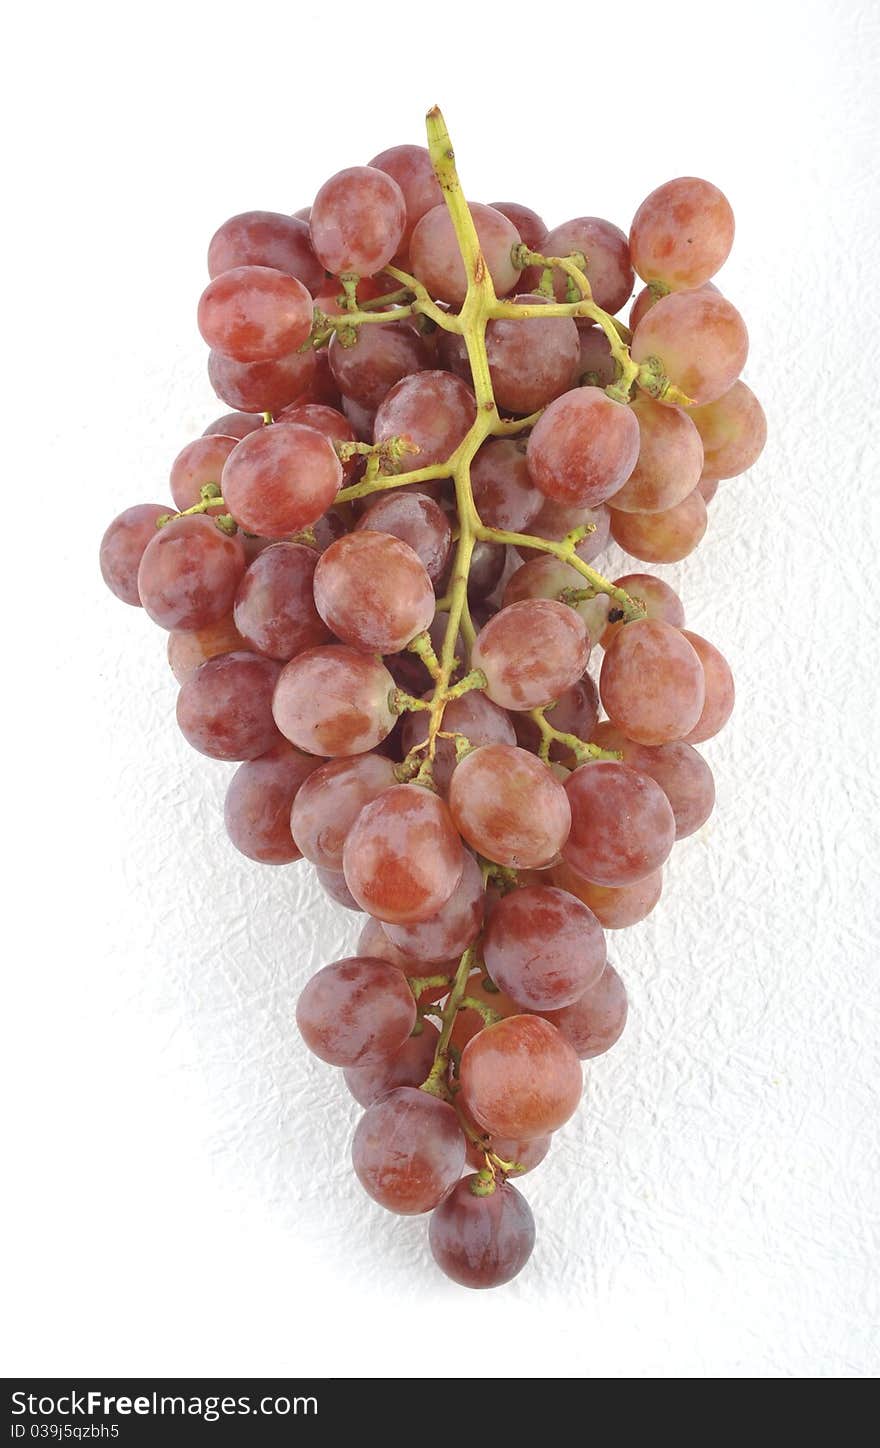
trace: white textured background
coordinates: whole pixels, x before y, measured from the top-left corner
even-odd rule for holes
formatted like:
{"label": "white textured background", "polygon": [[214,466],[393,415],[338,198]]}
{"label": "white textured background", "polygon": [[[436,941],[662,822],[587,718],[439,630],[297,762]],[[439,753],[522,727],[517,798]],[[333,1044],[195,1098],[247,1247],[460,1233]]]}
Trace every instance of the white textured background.
{"label": "white textured background", "polygon": [[[265,4],[256,12],[220,1],[131,9],[50,3],[10,40],[4,134],[15,150],[5,175],[4,281],[5,707],[4,1113],[8,1119],[6,1372],[557,1376],[874,1376],[878,1347],[878,718],[877,580],[878,8],[849,2],[703,4],[683,21],[642,2],[549,18],[517,4],[361,7]],[[291,1024],[294,1001],[309,971],[351,948],[357,920],[322,902],[304,866],[273,871],[249,864],[225,843],[220,812],[228,768],[189,752],[173,723],[174,689],[157,630],[103,591],[95,558],[102,527],[124,504],[164,498],[170,459],[224,407],[211,398],[194,316],[209,235],[223,217],[250,206],[294,210],[335,170],[420,133],[421,114],[435,100],[445,107],[470,195],[524,199],[553,222],[586,211],[623,223],[654,184],[683,172],[710,176],[730,195],[738,217],[736,252],[719,280],[752,329],[748,377],[769,411],[770,444],[751,475],[722,486],[699,554],[665,573],[682,590],[690,622],[733,661],[740,696],[731,727],[705,750],[718,779],[718,809],[705,829],[676,849],[656,916],[610,942],[631,994],[631,1023],[618,1049],[589,1068],[586,1101],[545,1165],[523,1184],[540,1224],[537,1251],[524,1277],[503,1292],[468,1295],[433,1272],[422,1221],[389,1218],[363,1196],[347,1165],[355,1108],[329,1068],[308,1057]]]}

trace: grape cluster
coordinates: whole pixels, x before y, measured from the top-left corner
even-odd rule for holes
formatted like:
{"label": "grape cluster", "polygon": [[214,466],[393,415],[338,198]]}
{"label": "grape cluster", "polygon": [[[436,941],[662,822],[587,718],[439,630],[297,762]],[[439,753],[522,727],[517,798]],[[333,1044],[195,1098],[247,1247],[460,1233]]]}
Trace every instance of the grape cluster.
{"label": "grape cluster", "polygon": [[[520,203],[466,204],[441,114],[428,116],[429,149],[403,144],[332,177],[296,216],[254,211],[228,220],[209,243],[209,282],[197,308],[213,388],[231,409],[173,461],[169,504],[138,504],[111,522],[101,545],[102,574],[112,591],[166,629],[181,731],[196,751],[234,763],[224,813],[230,841],[250,859],[277,866],[308,860],[330,898],[365,919],[354,956],[325,965],[305,986],[295,1014],[306,1045],[343,1075],[363,1114],[353,1140],[353,1167],[367,1194],[394,1213],[430,1213],[429,1246],[444,1273],[473,1288],[503,1284],[523,1268],[535,1242],[532,1212],[512,1181],[538,1165],[582,1095],[582,1062],[608,1050],[623,1032],[627,991],[607,954],[605,933],[638,923],[656,906],[673,842],[698,830],[714,808],[713,774],[695,746],[719,732],[734,705],[732,672],[716,647],[687,628],[680,598],[663,580],[638,570],[611,582],[591,566],[612,536],[640,562],[678,561],[700,542],[717,482],[744,471],[761,452],[766,428],[760,404],[739,376],[748,352],[743,319],[710,281],[731,250],[734,217],[723,194],[707,182],[687,177],[662,185],[639,207],[628,236],[606,220],[580,216],[552,230]],[[643,282],[627,327],[614,316],[631,297],[636,272]],[[598,682],[588,665],[603,650]]]}

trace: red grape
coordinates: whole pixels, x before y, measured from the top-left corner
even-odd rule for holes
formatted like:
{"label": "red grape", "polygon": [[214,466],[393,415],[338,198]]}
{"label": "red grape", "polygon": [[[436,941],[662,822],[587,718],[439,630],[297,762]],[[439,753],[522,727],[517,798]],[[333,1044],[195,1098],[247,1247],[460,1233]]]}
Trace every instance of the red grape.
{"label": "red grape", "polygon": [[361,913],[361,908],[349,890],[343,873],[316,867],[315,874],[324,893],[337,904],[348,910]]}
{"label": "red grape", "polygon": [[[590,675],[586,675],[560,694],[552,709],[548,710],[548,722],[561,733],[571,734],[586,742],[597,722],[599,702],[598,690]],[[526,714],[519,713],[513,716],[518,744],[537,753],[541,740],[541,732],[537,724]],[[567,746],[560,741],[555,741],[551,744],[549,754],[551,760],[573,768],[572,755]]]}
{"label": "red grape", "polygon": [[572,817],[571,830],[563,850],[564,859],[580,874],[599,884],[618,886],[632,884],[657,870],[668,857],[675,839],[674,818],[668,799],[654,780],[621,762],[601,760],[583,765],[571,774],[565,786]]}
{"label": "red grape", "polygon": [[607,336],[601,328],[595,325],[582,326],[578,328],[579,342],[579,358],[577,363],[575,380],[582,385],[591,385],[604,388],[614,383],[617,376],[617,366]]}
{"label": "red grape", "polygon": [[368,164],[392,177],[399,187],[404,198],[406,219],[398,249],[405,259],[414,227],[426,212],[441,204],[443,199],[442,192],[435,176],[429,152],[426,148],[410,144],[403,144],[386,149]]}
{"label": "red grape", "polygon": [[167,505],[153,504],[141,504],[129,508],[112,521],[104,533],[100,546],[99,561],[103,580],[118,599],[130,605],[141,606],[142,602],[138,589],[138,572],[144,552],[151,541],[158,535],[157,520],[171,511]]}
{"label": "red grape", "polygon": [[[173,462],[170,477],[170,487],[176,508],[181,512],[201,502],[201,488],[208,483],[219,484],[224,464],[240,439],[229,436],[212,435],[199,438],[182,449]],[[222,502],[208,512],[222,513],[227,510]]]}
{"label": "red grape", "polygon": [[681,390],[694,404],[703,405],[721,398],[734,384],[742,370],[748,354],[748,337],[744,322],[736,309],[720,294],[706,290],[670,293],[657,303],[640,321],[633,335],[630,351],[633,361],[641,363],[657,358],[664,376]]}
{"label": "red grape", "polygon": [[[467,277],[450,215],[445,205],[437,205],[423,216],[415,227],[410,240],[411,270],[435,298],[458,306],[464,301],[467,289]],[[470,209],[483,255],[497,295],[502,296],[512,291],[520,275],[512,260],[512,249],[521,243],[521,237],[512,222],[501,213],[479,203],[470,203]]]}
{"label": "red grape", "polygon": [[[494,743],[515,744],[516,738],[513,726],[505,712],[490,701],[482,691],[472,690],[460,697],[449,701],[445,706],[442,726],[445,733],[460,733],[474,746]],[[432,773],[435,785],[441,793],[446,794],[456,765],[455,743],[452,739],[437,737]],[[402,733],[402,747],[408,753],[416,745],[428,739],[429,716],[427,711],[415,711],[405,716]]]}
{"label": "red grape", "polygon": [[[586,585],[586,580],[573,567],[549,554],[533,555],[509,576],[503,596],[503,607],[531,598],[544,598],[555,599],[566,589],[582,590]],[[600,594],[594,598],[582,600],[575,605],[575,610],[584,622],[591,646],[599,641],[606,626],[610,603],[608,595]]]}
{"label": "red grape", "polygon": [[461,379],[441,371],[425,371],[403,379],[390,389],[376,413],[374,425],[374,442],[380,443],[394,437],[406,437],[418,447],[418,452],[407,464],[417,469],[436,463],[445,463],[466,435],[476,416],[476,403],[472,392]]}
{"label": "red grape", "polygon": [[478,636],[472,652],[472,667],[483,671],[487,679],[486,692],[493,702],[506,709],[525,710],[549,704],[581,677],[589,660],[590,646],[584,623],[576,611],[564,604],[549,599],[529,599],[505,607],[489,621]]}
{"label": "red grape", "polygon": [[153,621],[167,629],[201,629],[218,622],[231,612],[233,600],[245,566],[243,546],[239,536],[230,536],[219,529],[213,519],[202,513],[173,520],[157,531],[145,548],[138,568],[137,585],[142,604]]}
{"label": "red grape", "polygon": [[530,208],[515,202],[494,202],[489,204],[493,210],[501,212],[515,227],[522,241],[528,249],[543,253],[549,232],[542,218]]}
{"label": "red grape", "polygon": [[221,760],[253,760],[264,754],[280,740],[272,715],[272,698],[278,674],[278,664],[242,650],[218,656],[201,665],[181,687],[177,702],[177,722],[188,743],[200,752]]}
{"label": "red grape", "polygon": [[312,324],[312,298],[303,284],[288,274],[264,266],[239,266],[217,276],[203,292],[198,308],[198,326],[207,345],[225,356],[242,363],[276,361],[297,350],[309,336]]}
{"label": "red grape", "polygon": [[438,797],[420,786],[403,784],[394,786],[363,808],[347,836],[343,853],[343,868],[350,890],[365,910],[383,921],[408,923],[429,920],[449,900],[462,875],[465,855],[447,806]]}
{"label": "red grape", "polygon": [[[578,331],[573,319],[565,316],[521,320],[502,318],[489,321],[485,339],[487,356],[494,393],[498,405],[514,413],[526,414],[541,408],[568,390],[571,385],[580,354]],[[516,304],[542,304],[544,298],[525,295],[514,298]]]}
{"label": "red grape", "polygon": [[314,608],[313,581],[319,556],[314,549],[297,543],[279,542],[265,548],[250,565],[238,588],[234,608],[235,624],[251,649],[284,663],[300,652],[329,640],[331,634]]}
{"label": "red grape", "polygon": [[767,421],[762,407],[756,396],[744,382],[736,381],[730,390],[715,401],[687,410],[700,434],[704,448],[703,481],[716,480],[737,476],[752,466],[763,450],[767,434]]}
{"label": "red grape", "polygon": [[203,436],[221,435],[227,437],[235,437],[239,440],[253,431],[259,430],[264,424],[264,420],[261,414],[255,414],[244,412],[231,412],[223,415],[204,429]]}
{"label": "red grape", "polygon": [[479,934],[483,921],[485,901],[482,873],[472,854],[465,850],[461,880],[436,914],[421,922],[407,923],[387,922],[383,931],[403,955],[419,962],[441,962],[460,956]]}
{"label": "red grape", "polygon": [[619,546],[636,558],[646,562],[667,563],[679,561],[695,550],[704,535],[708,521],[705,501],[698,486],[691,493],[676,505],[657,513],[625,513],[612,510],[611,534]]}
{"label": "red grape", "polygon": [[522,532],[534,521],[545,501],[543,494],[532,484],[528,469],[525,440],[499,438],[484,443],[477,453],[471,466],[471,480],[474,502],[484,524],[507,531]]}
{"label": "red grape", "polygon": [[631,884],[617,887],[600,885],[588,880],[577,872],[565,860],[553,867],[550,873],[554,884],[574,895],[590,908],[604,929],[621,929],[634,925],[649,915],[659,900],[662,889],[662,870],[658,869]]}
{"label": "red grape", "polygon": [[717,492],[719,484],[719,480],[709,480],[702,477],[698,485],[698,489],[707,505],[711,502]]}
{"label": "red grape", "polygon": [[[367,915],[358,937],[358,954],[369,955],[386,960],[400,970],[409,978],[423,977],[426,973],[453,976],[460,962],[456,959],[432,965],[430,971],[426,972],[424,964],[405,955],[388,937],[385,926],[372,916]],[[449,985],[445,983],[439,986],[424,987],[419,996],[420,1004],[436,1003],[449,993]],[[408,1084],[421,1084],[421,1081]]]}
{"label": "red grape", "polygon": [[[685,621],[684,608],[678,595],[667,583],[652,574],[632,573],[617,578],[614,584],[629,594],[631,598],[645,604],[645,617],[659,619],[681,629]],[[620,631],[628,626],[621,621],[608,624],[601,638],[602,646],[607,650]]]}
{"label": "red grape", "polygon": [[389,534],[365,530],[342,536],[321,555],[314,576],[314,599],[319,614],[337,637],[361,651],[386,654],[398,652],[428,627],[434,615],[435,598],[431,580],[421,560],[408,544]]}
{"label": "red grape", "polygon": [[485,964],[494,982],[526,1011],[545,1011],[572,1004],[599,979],[606,962],[606,950],[602,929],[591,910],[574,896],[554,886],[536,885],[514,890],[500,900],[493,911],[483,943]]}
{"label": "red grape", "polygon": [[486,1166],[485,1152],[490,1151],[502,1161],[515,1164],[523,1169],[515,1174],[519,1177],[533,1170],[546,1158],[552,1143],[552,1135],[540,1137],[525,1141],[493,1137],[485,1137],[485,1148],[468,1139],[466,1154],[468,1163],[479,1170]]}
{"label": "red grape", "polygon": [[250,413],[267,411],[274,413],[291,404],[303,394],[313,380],[316,372],[316,354],[311,348],[304,352],[295,352],[278,360],[252,363],[238,362],[213,349],[208,358],[208,376],[215,393],[230,406]]}
{"label": "red grape", "polygon": [[375,533],[390,534],[407,544],[418,556],[432,584],[436,584],[442,577],[449,561],[452,548],[452,530],[444,512],[434,500],[422,493],[398,490],[387,492],[367,501],[367,508],[357,525],[357,530],[368,529]]}
{"label": "red grape", "polygon": [[629,513],[656,513],[670,508],[683,501],[698,485],[703,465],[703,448],[698,429],[685,410],[662,405],[643,395],[638,395],[630,405],[639,425],[640,446],[636,465],[627,480],[610,501],[610,508]]}
{"label": "red grape", "polygon": [[[601,503],[594,507],[584,507],[560,502],[551,498],[544,498],[542,505],[531,526],[526,531],[537,535],[549,541],[560,541],[577,528],[592,524],[592,529],[577,543],[575,551],[583,562],[590,563],[603,551],[609,541],[611,514],[607,505]],[[521,544],[516,551],[526,560],[535,557],[535,551]],[[578,587],[586,582],[580,574]]]}
{"label": "red grape", "polygon": [[396,182],[385,172],[372,167],[354,166],[337,173],[321,187],[312,205],[309,220],[312,244],[319,259],[327,270],[336,276],[352,273],[362,276],[372,276],[381,271],[398,251],[406,226],[406,208],[403,194]]}
{"label": "red grape", "polygon": [[429,1227],[429,1243],[433,1257],[446,1276],[460,1285],[480,1289],[496,1287],[509,1282],[522,1270],[531,1256],[535,1239],[535,1226],[530,1206],[509,1182],[499,1183],[489,1196],[477,1195],[471,1189],[477,1176],[464,1176],[432,1214]]}
{"label": "red grape", "polygon": [[324,271],[313,250],[308,226],[303,219],[269,211],[249,211],[229,218],[214,234],[208,249],[208,269],[211,279],[234,268],[249,266],[272,268],[295,277],[314,295],[324,282]]}
{"label": "red grape", "polygon": [[[502,1017],[520,1014],[522,1009],[495,986],[482,971],[471,975],[467,982],[465,998],[480,1002]],[[484,1028],[485,1023],[482,1015],[471,1007],[465,1006],[457,1012],[451,1036],[451,1044],[461,1051],[470,1039]],[[490,899],[487,895],[487,908]]]}
{"label": "red grape", "polygon": [[[619,311],[632,293],[634,278],[626,235],[611,222],[595,217],[579,217],[563,223],[551,231],[545,244],[544,254],[565,257],[577,250],[586,256],[585,274],[590,283],[593,299],[602,310],[612,313]],[[558,300],[565,300],[567,278],[561,270],[554,269],[554,290]]]}
{"label": "red grape", "polygon": [[622,487],[634,468],[639,453],[639,429],[635,415],[629,407],[610,398],[597,387],[585,387],[566,393],[548,406],[531,432],[528,445],[528,464],[532,481],[547,497],[582,507],[593,507],[611,497]]}
{"label": "red grape", "polygon": [[406,1215],[430,1211],[440,1203],[460,1176],[465,1162],[465,1141],[452,1106],[435,1096],[411,1087],[402,1086],[392,1090],[369,1106],[357,1127],[352,1147],[352,1158],[356,1175],[369,1195],[387,1210]]}
{"label": "red grape", "polygon": [[705,681],[699,656],[680,630],[658,619],[642,619],[627,624],[606,652],[600,675],[600,695],[608,716],[630,739],[643,744],[658,744],[687,737],[699,721],[705,698]]}
{"label": "red grape", "polygon": [[234,846],[250,859],[267,864],[286,864],[302,858],[291,834],[291,808],[299,788],[319,764],[315,757],[300,753],[286,741],[280,741],[265,754],[241,764],[233,776],[226,793],[224,812],[226,830]]}
{"label": "red grape", "polygon": [[168,636],[167,653],[169,664],[178,683],[182,684],[207,660],[216,656],[240,650],[247,650],[250,646],[235,627],[232,614],[200,630],[174,630]]}
{"label": "red grape", "polygon": [[734,237],[734,217],[729,202],[717,187],[699,178],[681,177],[666,183],[654,190],[638,208],[630,232],[630,249],[635,269],[645,282],[660,281],[672,290],[697,288],[717,272],[729,255]]}
{"label": "red grape", "polygon": [[[359,441],[354,429],[344,414],[335,407],[320,403],[303,403],[299,401],[282,410],[274,420],[278,423],[303,425],[321,433],[332,443]],[[356,456],[341,464],[346,481],[352,481],[363,460]]]}
{"label": "red grape", "polygon": [[698,743],[715,736],[726,723],[734,707],[735,687],[732,672],[726,660],[717,648],[702,637],[687,630],[683,630],[683,636],[697,653],[704,672],[705,686],[705,696],[702,711],[696,723],[684,737],[691,744]]}
{"label": "red grape", "polygon": [[286,423],[265,428],[241,441],[223,469],[221,484],[226,507],[241,528],[264,537],[279,538],[314,524],[331,504],[342,484],[342,468],[331,444],[325,436],[309,427]]}
{"label": "red grape", "polygon": [[608,720],[595,727],[590,740],[605,749],[619,751],[625,763],[655,779],[667,796],[674,815],[677,840],[693,834],[709,818],[715,803],[715,787],[711,768],[694,747],[681,740],[655,746],[642,745],[628,739]]}
{"label": "red grape", "polygon": [[336,335],[331,341],[328,353],[332,374],[342,393],[358,402],[361,406],[373,410],[377,409],[392,386],[407,376],[427,369],[431,365],[428,349],[417,331],[405,322],[362,326],[358,329],[354,346],[344,346]]}
{"label": "red grape", "polygon": [[575,1002],[567,1007],[542,1013],[571,1045],[581,1060],[591,1059],[609,1050],[620,1037],[626,1024],[628,1005],[626,990],[616,970],[609,962],[598,981]]}
{"label": "red grape", "polygon": [[542,868],[553,862],[566,842],[571,822],[570,809],[565,791],[546,764],[521,748],[506,744],[488,744],[474,750],[455,768],[449,791],[450,808],[457,827],[470,845],[492,861],[513,868]]}
{"label": "red grape", "polygon": [[409,1037],[397,1051],[373,1063],[345,1069],[343,1075],[350,1093],[361,1106],[368,1107],[397,1087],[418,1087],[426,1080],[431,1069],[440,1031],[429,1021],[423,1021],[420,1033]]}
{"label": "red grape", "polygon": [[395,682],[380,661],[340,645],[324,645],[300,653],[284,666],[279,676],[273,703],[274,718],[281,733],[298,747],[310,753],[330,757],[356,755],[372,750],[391,732],[397,719],[388,704]]}
{"label": "red grape", "polygon": [[478,1126],[493,1135],[524,1140],[547,1135],[565,1123],[575,1111],[583,1090],[582,1070],[574,1050],[557,1029],[547,1021],[535,1015],[511,1016],[479,1032],[463,1049],[460,1068],[461,1102]]}
{"label": "red grape", "polygon": [[338,872],[343,870],[343,849],[346,837],[362,808],[397,783],[392,761],[373,752],[335,760],[318,767],[296,796],[290,820],[293,837],[301,853],[315,865]]}
{"label": "red grape", "polygon": [[415,1000],[402,973],[383,959],[350,957],[324,967],[309,980],[299,998],[296,1011],[297,1024],[308,1048],[328,1064],[345,1067],[375,1064],[400,1049],[412,1031],[416,1018]]}

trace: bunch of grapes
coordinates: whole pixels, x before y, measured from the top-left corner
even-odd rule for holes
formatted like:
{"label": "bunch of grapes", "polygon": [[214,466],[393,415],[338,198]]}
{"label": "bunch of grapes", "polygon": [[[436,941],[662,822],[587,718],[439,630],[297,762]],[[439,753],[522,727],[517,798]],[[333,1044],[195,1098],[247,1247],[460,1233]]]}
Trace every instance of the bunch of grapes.
{"label": "bunch of grapes", "polygon": [[[465,202],[441,113],[430,112],[427,149],[403,144],[329,179],[309,208],[292,216],[256,211],[233,217],[213,236],[198,317],[214,391],[232,409],[181,451],[171,467],[169,504],[138,504],[112,522],[101,544],[102,573],[113,592],[167,630],[180,730],[197,751],[237,764],[224,812],[230,841],[250,859],[277,866],[310,861],[330,898],[364,917],[356,955],[321,968],[301,992],[296,1020],[307,1047],[342,1073],[363,1114],[353,1140],[353,1167],[366,1192],[393,1213],[430,1213],[429,1245],[441,1269],[457,1282],[483,1288],[508,1281],[525,1265],[535,1241],[532,1212],[513,1180],[538,1165],[582,1096],[582,1062],[609,1050],[625,1028],[627,992],[607,954],[605,933],[643,920],[660,899],[662,870],[675,842],[702,826],[714,806],[713,774],[695,746],[719,732],[734,705],[732,672],[715,646],[686,628],[681,599],[663,580],[639,570],[611,582],[592,566],[611,536],[639,561],[678,561],[700,542],[717,482],[747,469],[764,446],[764,413],[740,375],[748,350],[744,321],[711,281],[733,244],[733,212],[716,186],[688,177],[663,184],[638,208],[628,237],[606,220],[580,216],[551,230],[524,204]],[[616,316],[633,292],[634,272],[645,282],[625,326]],[[587,665],[603,649],[598,685]]]}

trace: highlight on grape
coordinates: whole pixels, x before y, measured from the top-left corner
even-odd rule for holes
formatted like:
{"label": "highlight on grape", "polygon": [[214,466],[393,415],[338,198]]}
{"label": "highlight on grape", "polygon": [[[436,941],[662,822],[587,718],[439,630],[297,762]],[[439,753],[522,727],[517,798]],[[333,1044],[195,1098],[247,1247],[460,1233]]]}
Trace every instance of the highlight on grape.
{"label": "highlight on grape", "polygon": [[[688,627],[677,592],[639,565],[682,560],[701,542],[716,486],[754,463],[767,435],[762,406],[740,376],[749,346],[743,318],[711,281],[733,245],[733,211],[719,188],[695,177],[665,182],[638,207],[628,236],[606,219],[580,215],[552,229],[524,203],[466,201],[442,114],[427,114],[428,148],[404,144],[336,173],[297,214],[254,211],[228,219],[212,237],[198,318],[213,388],[229,409],[173,460],[168,503],[137,503],[110,523],[99,549],[108,588],[166,629],[181,732],[200,753],[237,764],[225,801],[229,840],[249,859],[276,866],[310,862],[330,899],[364,918],[355,955],[323,967],[302,990],[295,1018],[308,1049],[338,1069],[363,1112],[352,1143],[353,1168],[366,1193],[394,1214],[430,1214],[428,1242],[440,1269],[456,1282],[481,1289],[510,1281],[528,1262],[536,1234],[531,1210],[515,1182],[541,1162],[583,1095],[583,1062],[611,1049],[627,1022],[626,987],[607,954],[606,935],[644,920],[661,897],[663,867],[675,843],[704,824],[714,807],[713,773],[695,746],[717,734],[734,708],[734,678],[720,651]],[[593,566],[611,536],[638,564],[613,581]],[[644,284],[623,323],[636,274]]]}

